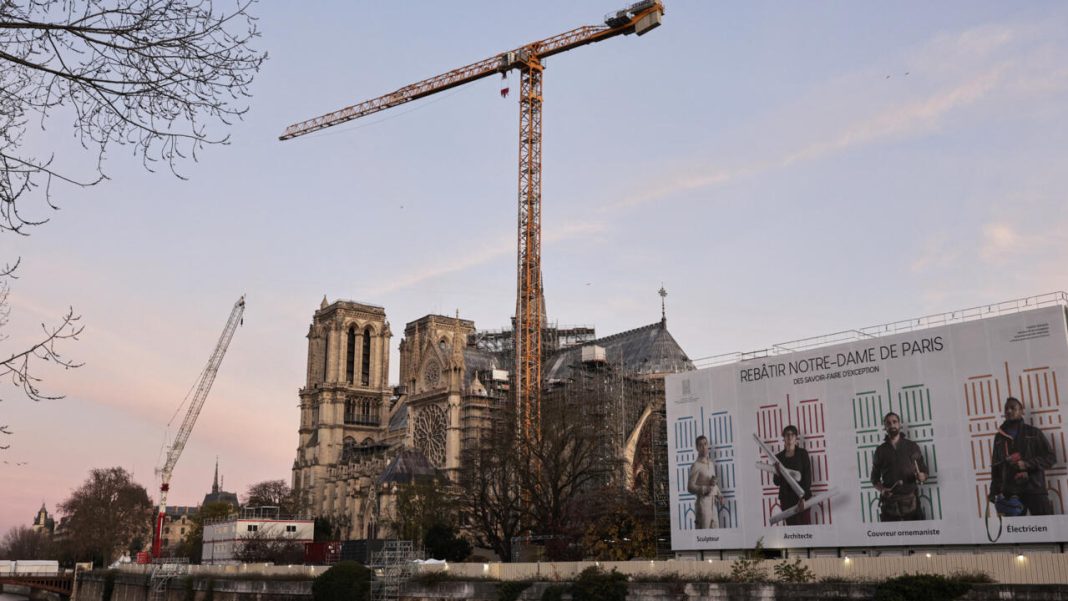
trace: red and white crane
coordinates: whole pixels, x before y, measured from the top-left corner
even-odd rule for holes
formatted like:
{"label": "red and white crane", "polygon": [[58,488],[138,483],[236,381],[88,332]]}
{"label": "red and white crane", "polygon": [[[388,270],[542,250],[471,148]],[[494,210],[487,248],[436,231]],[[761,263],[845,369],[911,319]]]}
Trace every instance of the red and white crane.
{"label": "red and white crane", "polygon": [[195,393],[182,423],[166,453],[166,458],[163,464],[157,471],[160,477],[160,503],[153,538],[152,557],[160,557],[162,539],[161,535],[164,523],[169,485],[174,468],[183,451],[213,383],[231,340],[238,326],[243,322],[242,318],[245,307],[245,298],[243,294],[234,306],[224,329],[207,364],[201,374],[196,386]]}

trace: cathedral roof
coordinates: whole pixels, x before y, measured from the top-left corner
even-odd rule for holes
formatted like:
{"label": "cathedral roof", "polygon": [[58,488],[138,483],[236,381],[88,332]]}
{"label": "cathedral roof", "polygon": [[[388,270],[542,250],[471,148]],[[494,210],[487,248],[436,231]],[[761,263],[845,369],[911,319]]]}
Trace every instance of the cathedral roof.
{"label": "cathedral roof", "polygon": [[665,320],[652,324],[591,341],[583,345],[578,345],[560,350],[550,358],[545,376],[547,380],[565,381],[571,378],[571,365],[581,362],[582,347],[594,345],[605,348],[605,361],[620,366],[628,373],[634,375],[647,375],[671,373],[694,370],[693,364],[667,329]]}
{"label": "cathedral roof", "polygon": [[478,372],[482,372],[494,369],[509,369],[502,366],[500,354],[470,346],[463,348],[463,356],[465,368],[464,379],[464,385],[465,389],[471,386],[472,381]]}
{"label": "cathedral roof", "polygon": [[390,462],[378,479],[378,484],[392,483],[405,484],[432,482],[444,478],[441,474],[418,449],[406,448],[400,451]]}
{"label": "cathedral roof", "polygon": [[407,403],[403,403],[397,409],[391,417],[388,426],[388,431],[393,432],[393,431],[404,430],[407,428],[408,418],[408,408]]}
{"label": "cathedral roof", "polygon": [[219,491],[206,494],[202,502],[202,506],[206,505],[209,503],[226,503],[237,509],[240,505],[236,493],[224,491]]}

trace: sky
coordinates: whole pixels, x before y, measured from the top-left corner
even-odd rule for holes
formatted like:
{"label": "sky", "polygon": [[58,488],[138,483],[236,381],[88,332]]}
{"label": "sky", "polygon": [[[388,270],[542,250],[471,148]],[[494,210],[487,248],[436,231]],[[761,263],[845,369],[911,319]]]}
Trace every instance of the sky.
{"label": "sky", "polygon": [[[561,325],[592,325],[603,336],[660,320],[660,285],[665,286],[669,330],[692,358],[765,348],[775,343],[1067,289],[1068,81],[1068,4],[1051,2],[720,2],[668,0],[662,26],[646,35],[619,37],[546,60],[543,123],[543,271],[548,318]],[[511,75],[512,96],[501,100],[496,76],[300,139],[277,141],[286,126],[576,27],[621,7],[617,1],[484,2],[269,2],[254,6],[268,59],[252,86],[248,114],[229,129],[231,144],[207,148],[173,175],[166,169],[148,172],[127,147],[111,148],[103,168],[110,179],[90,189],[56,186],[57,212],[34,203],[20,208],[28,215],[51,219],[25,237],[0,234],[0,263],[21,259],[0,351],[13,353],[72,306],[86,329],[61,352],[84,365],[74,370],[38,369],[45,392],[65,397],[34,404],[5,383],[0,390],[0,421],[13,431],[0,455],[0,533],[31,522],[42,501],[51,512],[97,468],[123,466],[156,497],[155,468],[182,418],[179,408],[206,363],[235,300],[247,294],[247,309],[171,483],[170,504],[194,505],[209,491],[216,457],[227,489],[242,494],[252,482],[289,478],[298,440],[298,391],[305,379],[308,326],[323,297],[383,305],[393,328],[391,378],[397,380],[397,350],[404,324],[430,313],[462,316],[489,330],[507,327],[515,305],[518,76]],[[91,163],[73,138],[70,122],[56,117],[31,141],[89,175]]]}

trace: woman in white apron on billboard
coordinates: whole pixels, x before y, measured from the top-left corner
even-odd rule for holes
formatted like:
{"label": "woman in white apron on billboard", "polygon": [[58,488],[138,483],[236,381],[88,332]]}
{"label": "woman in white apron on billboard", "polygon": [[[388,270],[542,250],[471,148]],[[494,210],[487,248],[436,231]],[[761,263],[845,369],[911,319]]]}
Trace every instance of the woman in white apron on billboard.
{"label": "woman in white apron on billboard", "polygon": [[710,456],[708,438],[704,435],[696,437],[695,444],[698,456],[690,468],[687,490],[696,496],[694,507],[695,511],[695,529],[711,529],[719,527],[718,513],[716,509],[716,501],[722,504],[723,499],[718,485],[713,462]]}

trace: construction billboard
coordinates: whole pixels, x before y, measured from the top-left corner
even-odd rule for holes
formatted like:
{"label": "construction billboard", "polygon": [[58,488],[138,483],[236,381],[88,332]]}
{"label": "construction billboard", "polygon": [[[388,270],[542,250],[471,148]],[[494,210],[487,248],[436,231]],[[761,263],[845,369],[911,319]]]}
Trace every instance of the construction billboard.
{"label": "construction billboard", "polygon": [[673,550],[751,549],[760,538],[767,547],[848,547],[1050,542],[1068,540],[1068,459],[1066,455],[1064,383],[1068,375],[1068,328],[1062,305],[785,353],[669,376],[666,385]]}

